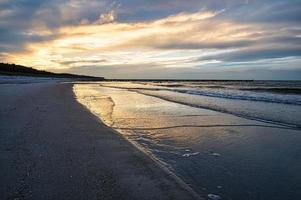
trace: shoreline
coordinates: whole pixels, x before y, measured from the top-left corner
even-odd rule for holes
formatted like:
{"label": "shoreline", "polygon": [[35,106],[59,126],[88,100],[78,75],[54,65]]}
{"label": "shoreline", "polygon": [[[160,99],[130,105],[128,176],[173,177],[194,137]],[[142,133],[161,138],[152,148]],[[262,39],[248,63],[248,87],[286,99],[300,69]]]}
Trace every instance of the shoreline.
{"label": "shoreline", "polygon": [[141,153],[153,162],[154,165],[162,170],[169,176],[178,184],[184,189],[188,191],[194,198],[195,199],[203,200],[205,198],[203,198],[198,194],[186,183],[179,177],[175,174],[161,161],[153,155],[144,150],[139,144],[126,138],[124,135],[113,128],[108,126],[102,122],[100,118],[88,108],[86,106],[82,105],[83,107],[95,117],[95,120],[99,122],[104,128],[109,130],[111,132],[118,135],[126,140],[130,145]]}
{"label": "shoreline", "polygon": [[[203,200],[206,197],[201,197],[200,194],[196,193],[192,188],[179,177],[175,174],[161,161],[153,155],[144,150],[139,144],[127,138],[121,133],[113,128],[106,125],[100,118],[100,117],[86,106],[82,104],[78,101],[76,100],[85,110],[91,114],[92,114],[96,121],[98,121],[103,127],[103,128],[107,129],[115,134],[119,135],[120,137],[124,139],[134,148],[139,151],[145,156],[152,161],[154,165],[162,170],[169,176],[178,184],[183,188],[189,192],[194,198],[195,199]],[[72,86],[75,100],[76,96],[74,90],[74,84],[78,84],[73,82]],[[204,193],[203,196],[205,196]]]}
{"label": "shoreline", "polygon": [[[124,84],[117,82],[111,84],[118,89],[104,87],[100,84],[74,84],[74,90],[78,101],[88,108],[106,124],[121,133],[124,137],[138,145],[143,150],[157,159],[198,193],[202,196],[213,194],[225,199],[239,199],[247,194],[249,199],[264,199],[277,193],[276,199],[285,199],[285,193],[289,192],[293,196],[299,196],[298,191],[293,189],[297,184],[300,174],[297,166],[300,161],[296,156],[301,152],[298,146],[300,139],[299,130],[263,122],[256,121],[233,115],[208,109],[204,109],[175,102],[170,100],[177,100],[185,103],[184,99],[198,101],[202,101],[202,97],[196,98],[187,95],[180,99],[178,93],[171,94],[168,100],[145,94],[139,90],[130,90],[138,86],[134,83],[127,83],[125,89],[118,88]],[[262,107],[256,103],[248,102],[251,107],[270,110],[269,104]],[[237,101],[231,102],[240,108]],[[294,163],[293,167],[288,164]],[[280,190],[275,190],[276,186]]]}
{"label": "shoreline", "polygon": [[45,83],[23,84],[10,84],[0,85],[1,93],[1,143],[1,158],[2,162],[1,171],[1,195],[3,199],[97,199],[197,199],[196,193],[188,186],[173,174],[135,147],[118,132],[104,125],[100,120],[84,107],[78,103],[72,90],[73,83],[63,83],[47,82]]}

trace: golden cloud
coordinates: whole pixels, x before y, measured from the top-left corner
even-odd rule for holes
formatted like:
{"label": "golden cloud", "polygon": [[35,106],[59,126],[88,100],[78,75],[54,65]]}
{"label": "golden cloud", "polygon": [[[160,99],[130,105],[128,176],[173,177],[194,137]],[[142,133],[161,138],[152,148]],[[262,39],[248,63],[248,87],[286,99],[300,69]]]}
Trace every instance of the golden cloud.
{"label": "golden cloud", "polygon": [[[55,30],[56,37],[49,41],[43,42],[35,42],[27,44],[25,53],[11,53],[4,56],[6,61],[31,66],[42,69],[59,69],[77,67],[84,65],[106,65],[110,66],[115,65],[129,64],[133,65],[155,63],[153,64],[171,67],[193,65],[196,61],[201,62],[197,58],[202,55],[215,54],[221,52],[230,51],[236,48],[242,48],[246,45],[250,45],[250,41],[256,39],[256,33],[261,33],[265,30],[258,25],[252,24],[240,24],[229,21],[216,20],[214,17],[220,13],[208,12],[182,13],[157,20],[135,23],[121,23],[116,21],[116,13],[113,11],[101,15],[97,23],[81,23],[76,26],[66,26]],[[88,62],[97,60],[102,62]],[[44,30],[45,34],[50,33]]]}

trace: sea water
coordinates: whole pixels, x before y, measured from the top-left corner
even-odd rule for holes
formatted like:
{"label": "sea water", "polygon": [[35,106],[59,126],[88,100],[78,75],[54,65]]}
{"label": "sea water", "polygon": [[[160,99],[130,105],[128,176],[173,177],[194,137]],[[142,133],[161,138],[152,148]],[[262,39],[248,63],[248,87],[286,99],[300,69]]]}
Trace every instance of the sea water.
{"label": "sea water", "polygon": [[163,81],[142,82],[102,82],[91,84],[75,84],[74,89],[78,101],[87,107],[107,125],[115,129],[166,166],[202,196],[209,198],[217,195],[224,199],[240,200],[245,199],[299,199],[301,192],[301,82],[285,81]]}

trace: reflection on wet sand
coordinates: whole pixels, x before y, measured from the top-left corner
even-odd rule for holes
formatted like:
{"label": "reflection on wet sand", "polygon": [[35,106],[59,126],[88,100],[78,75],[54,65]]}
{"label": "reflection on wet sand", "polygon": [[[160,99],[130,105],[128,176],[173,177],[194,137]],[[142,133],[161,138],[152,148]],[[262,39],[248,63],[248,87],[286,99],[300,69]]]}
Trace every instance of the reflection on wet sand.
{"label": "reflection on wet sand", "polygon": [[224,199],[272,199],[286,199],[285,191],[289,191],[291,196],[300,195],[301,167],[301,154],[300,147],[301,137],[299,128],[251,120],[220,112],[183,105],[153,97],[122,89],[102,87],[97,84],[84,85],[78,84],[73,87],[79,102],[86,106],[98,116],[103,122],[119,131],[127,138],[164,163],[180,177],[194,188],[198,192],[221,196]]}

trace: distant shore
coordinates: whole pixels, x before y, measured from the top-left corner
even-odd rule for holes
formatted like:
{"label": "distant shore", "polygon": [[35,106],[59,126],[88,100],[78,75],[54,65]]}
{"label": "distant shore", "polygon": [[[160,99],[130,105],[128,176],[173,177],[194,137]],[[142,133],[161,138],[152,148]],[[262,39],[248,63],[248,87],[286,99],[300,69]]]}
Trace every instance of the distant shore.
{"label": "distant shore", "polygon": [[88,81],[91,80],[97,81],[104,80],[104,77],[99,77],[83,75],[78,74],[62,73],[56,73],[43,70],[40,70],[33,68],[20,65],[5,63],[1,63],[0,61],[0,76],[17,76],[30,77],[49,78],[70,78],[75,79]]}
{"label": "distant shore", "polygon": [[1,199],[138,199],[197,199],[196,194],[187,186],[182,184],[171,175],[163,170],[147,156],[137,149],[123,137],[101,123],[87,110],[77,102],[72,91],[72,83],[61,83],[57,81],[48,80],[33,84],[0,84],[0,114],[1,150],[0,189]]}

